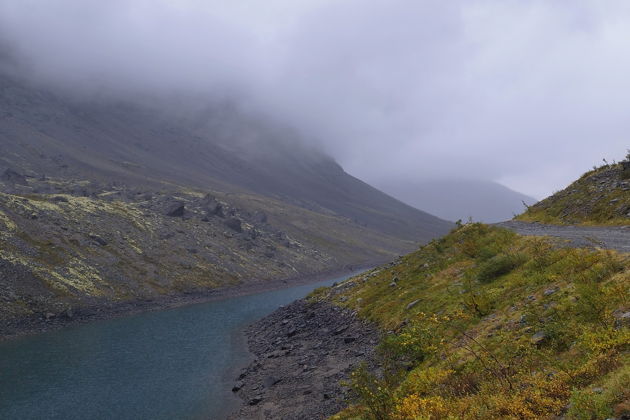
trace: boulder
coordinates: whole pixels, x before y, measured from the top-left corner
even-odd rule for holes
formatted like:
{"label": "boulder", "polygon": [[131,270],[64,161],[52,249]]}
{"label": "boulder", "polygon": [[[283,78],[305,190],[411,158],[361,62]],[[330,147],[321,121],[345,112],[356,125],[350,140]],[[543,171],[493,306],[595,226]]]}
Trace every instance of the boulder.
{"label": "boulder", "polygon": [[242,232],[242,223],[240,219],[233,217],[231,218],[230,218],[225,221],[225,225],[229,228],[237,232]]}
{"label": "boulder", "polygon": [[90,239],[91,239],[98,244],[98,245],[103,246],[107,245],[108,243],[106,240],[99,236],[93,233],[91,233],[88,235]]}
{"label": "boulder", "polygon": [[218,202],[214,196],[207,194],[202,201],[202,206],[206,212],[207,215],[211,216],[215,216],[224,217],[223,206]]}
{"label": "boulder", "polygon": [[171,217],[183,217],[185,213],[185,204],[180,202],[175,203],[169,207],[169,209],[166,214]]}

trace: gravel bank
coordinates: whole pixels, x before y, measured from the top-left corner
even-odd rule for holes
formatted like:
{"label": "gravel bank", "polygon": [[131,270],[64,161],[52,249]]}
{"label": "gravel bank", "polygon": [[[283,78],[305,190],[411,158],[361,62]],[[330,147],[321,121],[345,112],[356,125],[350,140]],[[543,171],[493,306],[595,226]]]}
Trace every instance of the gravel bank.
{"label": "gravel bank", "polygon": [[347,405],[349,390],[339,383],[348,379],[353,369],[363,362],[374,365],[374,355],[379,336],[376,328],[357,318],[351,311],[323,302],[310,302],[300,300],[278,310],[249,327],[246,333],[250,350],[255,358],[235,380],[234,391],[243,401],[243,407],[229,419],[256,419],[313,420],[327,418]]}

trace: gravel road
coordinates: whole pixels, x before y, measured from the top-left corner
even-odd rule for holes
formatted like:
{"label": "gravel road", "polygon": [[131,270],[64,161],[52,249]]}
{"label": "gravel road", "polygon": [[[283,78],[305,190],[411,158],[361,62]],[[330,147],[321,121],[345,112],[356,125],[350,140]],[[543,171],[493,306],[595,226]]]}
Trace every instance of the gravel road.
{"label": "gravel road", "polygon": [[512,230],[523,235],[548,236],[556,237],[569,240],[571,245],[575,247],[598,247],[617,250],[621,252],[630,253],[630,226],[591,227],[579,226],[568,226],[550,225],[517,221],[506,221],[495,225]]}

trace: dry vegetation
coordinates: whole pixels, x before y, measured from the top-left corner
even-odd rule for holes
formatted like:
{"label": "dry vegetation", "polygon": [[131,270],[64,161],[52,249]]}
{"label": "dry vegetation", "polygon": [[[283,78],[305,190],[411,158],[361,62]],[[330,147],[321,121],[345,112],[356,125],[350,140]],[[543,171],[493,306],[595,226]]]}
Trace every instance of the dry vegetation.
{"label": "dry vegetation", "polygon": [[528,208],[526,212],[515,219],[525,221],[559,224],[606,225],[630,225],[630,152],[624,161],[616,164],[607,164],[584,174],[581,178],[565,189]]}
{"label": "dry vegetation", "polygon": [[375,322],[387,333],[380,344],[381,370],[373,373],[362,367],[354,372],[352,383],[357,398],[355,404],[333,417],[337,420],[364,419],[531,419],[563,417],[570,419],[602,419],[630,414],[630,354],[629,307],[630,257],[610,251],[560,248],[545,238],[523,237],[506,230],[481,224],[469,224],[401,259],[395,263],[351,279],[342,287],[318,290],[311,299],[325,299],[356,310],[360,316]]}

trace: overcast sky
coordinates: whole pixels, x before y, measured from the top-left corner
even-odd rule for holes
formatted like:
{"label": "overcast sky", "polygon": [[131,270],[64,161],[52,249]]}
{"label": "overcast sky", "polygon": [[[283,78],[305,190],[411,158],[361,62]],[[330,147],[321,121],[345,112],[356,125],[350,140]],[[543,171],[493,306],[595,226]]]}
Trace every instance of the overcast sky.
{"label": "overcast sky", "polygon": [[317,139],[350,173],[377,184],[385,178],[461,177],[494,180],[539,199],[557,190],[603,159],[622,159],[630,145],[630,11],[629,1],[417,0],[0,0],[0,40],[12,47],[37,77],[81,87],[203,92],[212,95],[231,95],[301,130],[306,138]]}

